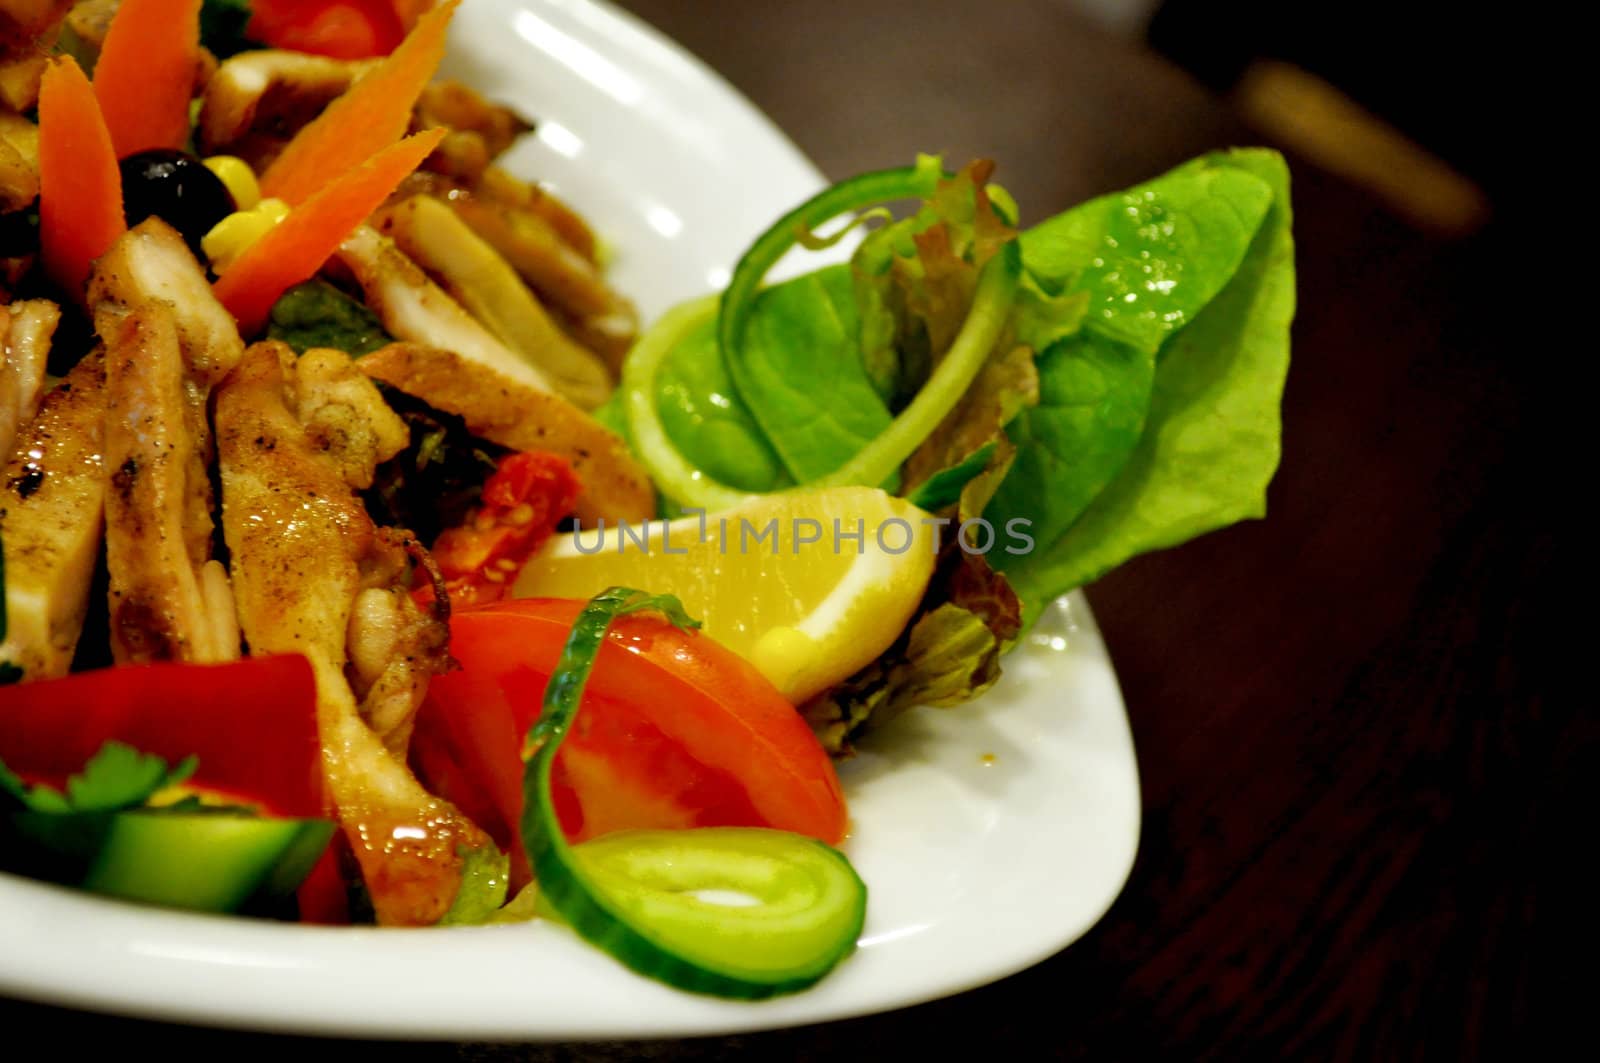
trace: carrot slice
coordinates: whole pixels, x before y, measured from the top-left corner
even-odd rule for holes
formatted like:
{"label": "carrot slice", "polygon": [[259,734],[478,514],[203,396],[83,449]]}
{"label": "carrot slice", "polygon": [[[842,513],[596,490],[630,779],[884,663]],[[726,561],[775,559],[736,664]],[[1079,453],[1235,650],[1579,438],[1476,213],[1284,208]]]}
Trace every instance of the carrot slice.
{"label": "carrot slice", "polygon": [[357,167],[335,177],[247,249],[230,265],[214,285],[215,294],[236,318],[245,337],[261,330],[274,303],[288,288],[314,275],[355,227],[365,220],[409,173],[419,166],[447,131],[435,129],[413,135],[387,147]]}
{"label": "carrot slice", "polygon": [[190,106],[199,54],[199,16],[203,0],[122,0],[109,26],[95,70],[94,88],[118,158],[154,148],[181,149],[189,137]]}
{"label": "carrot slice", "polygon": [[261,176],[262,195],[280,199],[294,206],[304,202],[331,177],[345,172],[399,139],[409,126],[414,105],[442,59],[445,48],[447,28],[459,0],[447,0],[422,17],[412,31],[392,53],[333,102],[318,117],[301,129]]}
{"label": "carrot slice", "polygon": [[65,290],[81,299],[93,262],[126,230],[117,157],[92,86],[74,59],[63,57],[52,60],[43,72],[38,107],[41,253],[47,273]]}

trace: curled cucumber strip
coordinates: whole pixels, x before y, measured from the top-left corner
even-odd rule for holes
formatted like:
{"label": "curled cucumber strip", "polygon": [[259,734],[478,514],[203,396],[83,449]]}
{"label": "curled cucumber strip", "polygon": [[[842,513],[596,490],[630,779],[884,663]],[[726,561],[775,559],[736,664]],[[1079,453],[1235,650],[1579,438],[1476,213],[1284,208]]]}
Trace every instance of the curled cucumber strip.
{"label": "curled cucumber strip", "polygon": [[[730,508],[754,496],[712,479],[679,452],[665,430],[655,405],[656,380],[665,358],[687,334],[715,314],[719,349],[736,388],[747,393],[750,387],[749,368],[742,355],[743,337],[765,276],[798,240],[837,217],[889,202],[930,196],[944,175],[937,158],[923,157],[916,165],[865,174],[829,188],[784,216],[761,235],[742,258],[720,300],[715,295],[681,305],[664,316],[640,341],[628,358],[623,374],[628,422],[642,461],[659,487],[679,504],[714,511]],[[1016,299],[1022,270],[1019,246],[1012,240],[983,266],[969,313],[949,351],[921,391],[884,431],[835,472],[803,486],[834,486],[885,483],[959,401],[1002,336]]]}

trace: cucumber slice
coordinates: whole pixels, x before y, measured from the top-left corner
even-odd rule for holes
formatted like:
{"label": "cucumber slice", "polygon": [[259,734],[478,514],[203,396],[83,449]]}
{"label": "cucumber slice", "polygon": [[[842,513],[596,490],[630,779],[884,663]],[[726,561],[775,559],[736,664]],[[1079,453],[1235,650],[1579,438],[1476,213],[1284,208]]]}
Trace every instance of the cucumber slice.
{"label": "cucumber slice", "polygon": [[11,832],[5,863],[25,872],[112,897],[205,912],[235,912],[251,903],[281,899],[293,893],[317,861],[333,834],[333,823],[321,820],[266,818],[228,812],[174,812],[146,809],[114,813],[15,813],[9,817]]}
{"label": "cucumber slice", "polygon": [[[798,834],[757,828],[710,828],[684,831],[636,831],[613,834],[573,847],[572,854],[592,889],[632,926],[647,945],[612,934],[615,948],[637,950],[629,964],[663,977],[676,968],[694,968],[683,976],[699,982],[714,976],[760,986],[764,994],[812,984],[853,950],[865,918],[866,888],[843,855],[821,842]],[[729,894],[726,903],[706,898],[706,894]]]}
{"label": "cucumber slice", "polygon": [[[543,901],[581,936],[637,972],[686,990],[740,999],[760,999],[805,988],[821,978],[854,949],[864,920],[867,889],[842,853],[806,836],[756,828],[707,828],[694,830],[622,832],[573,847],[565,841],[551,798],[550,777],[555,754],[577,715],[584,687],[609,626],[616,617],[644,609],[656,610],[677,626],[696,626],[673,595],[652,596],[625,588],[611,588],[592,599],[577,618],[545,692],[542,711],[528,738],[539,745],[524,773],[525,806],[521,830]],[[708,891],[732,892],[753,903],[725,906],[699,895]]]}

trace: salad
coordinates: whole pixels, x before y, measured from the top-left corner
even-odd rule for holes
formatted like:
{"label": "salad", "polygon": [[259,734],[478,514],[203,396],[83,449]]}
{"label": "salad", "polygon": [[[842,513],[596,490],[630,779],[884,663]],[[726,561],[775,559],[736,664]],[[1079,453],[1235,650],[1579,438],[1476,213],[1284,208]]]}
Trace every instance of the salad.
{"label": "salad", "polygon": [[[842,182],[780,219],[750,247],[722,296],[681,306],[644,330],[604,278],[602,245],[560,201],[492,164],[528,123],[460,85],[430,82],[454,5],[390,14],[411,29],[344,52],[277,35],[260,6],[245,27],[196,2],[75,6],[14,127],[36,187],[22,204],[6,314],[7,476],[0,512],[6,598],[0,655],[0,820],[7,869],[134,900],[313,921],[417,925],[556,918],[634,968],[688,989],[752,998],[809,986],[852,950],[868,891],[838,851],[848,812],[829,758],[910,705],[959,705],[988,688],[1041,606],[1131,556],[1258,513],[1273,466],[1293,292],[1286,172],[1271,152],[1227,152],[1026,228],[986,162],[950,171],[936,158]],[[790,250],[834,243],[860,233],[852,259],[769,287],[764,276]],[[133,48],[140,58],[142,107],[117,108]]]}

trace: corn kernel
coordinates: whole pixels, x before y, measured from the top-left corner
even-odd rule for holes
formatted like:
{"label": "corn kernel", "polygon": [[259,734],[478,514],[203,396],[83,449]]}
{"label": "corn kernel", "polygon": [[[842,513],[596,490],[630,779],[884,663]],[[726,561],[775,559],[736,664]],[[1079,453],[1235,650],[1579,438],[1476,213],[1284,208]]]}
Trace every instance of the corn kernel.
{"label": "corn kernel", "polygon": [[261,195],[255,174],[247,163],[238,157],[223,155],[209,157],[203,160],[204,165],[219,178],[231,195],[238,211],[250,211],[261,201]]}
{"label": "corn kernel", "polygon": [[249,247],[290,214],[290,207],[277,197],[261,200],[252,210],[234,212],[223,219],[202,238],[201,248],[215,271],[220,275]]}
{"label": "corn kernel", "polygon": [[266,215],[275,224],[283,220],[291,212],[288,204],[279,198],[268,198],[259,201],[253,211]]}

